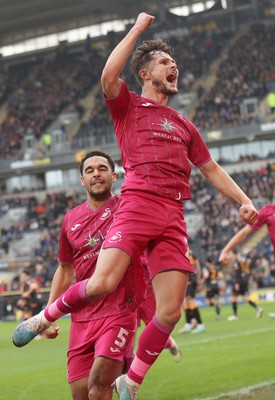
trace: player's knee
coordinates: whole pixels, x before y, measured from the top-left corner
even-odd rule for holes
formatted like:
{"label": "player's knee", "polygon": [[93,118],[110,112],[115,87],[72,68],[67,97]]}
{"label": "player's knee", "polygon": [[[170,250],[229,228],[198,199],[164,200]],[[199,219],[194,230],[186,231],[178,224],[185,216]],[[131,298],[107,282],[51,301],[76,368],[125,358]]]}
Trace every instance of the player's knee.
{"label": "player's knee", "polygon": [[89,386],[88,399],[91,400],[102,400],[102,398],[112,398],[113,390],[110,386],[111,385],[108,386],[100,384],[100,382],[93,382],[93,384]]}
{"label": "player's knee", "polygon": [[98,387],[93,386],[89,391],[88,395],[88,399],[91,400],[100,400],[102,395],[97,388]]}
{"label": "player's knee", "polygon": [[176,325],[179,321],[181,318],[182,312],[181,314],[181,309],[177,308],[171,309],[173,308],[160,308],[160,311],[156,313],[157,318],[159,321],[160,322],[167,326],[171,326],[172,327]]}
{"label": "player's knee", "polygon": [[94,399],[98,399],[98,393],[100,388],[99,387],[95,380],[93,379],[91,382],[89,379],[88,386],[88,398],[89,400]]}
{"label": "player's knee", "polygon": [[166,317],[167,326],[168,325],[172,327],[176,325],[179,321],[181,318],[181,313],[179,312],[175,312],[171,314],[167,314]]}
{"label": "player's knee", "polygon": [[88,399],[91,400],[100,400],[100,394],[98,390],[94,387],[92,387],[89,391],[88,395]]}

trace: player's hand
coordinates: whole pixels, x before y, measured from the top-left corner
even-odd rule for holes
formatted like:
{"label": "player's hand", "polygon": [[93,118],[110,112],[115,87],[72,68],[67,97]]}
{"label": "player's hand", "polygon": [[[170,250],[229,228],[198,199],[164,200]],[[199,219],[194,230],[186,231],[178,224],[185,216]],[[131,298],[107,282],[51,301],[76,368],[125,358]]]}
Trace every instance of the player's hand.
{"label": "player's hand", "polygon": [[154,16],[147,14],[143,12],[139,14],[135,23],[135,27],[139,29],[140,29],[141,32],[145,31],[150,25],[154,22],[155,18]]}
{"label": "player's hand", "polygon": [[245,204],[241,205],[239,212],[239,219],[243,221],[247,224],[251,225],[255,224],[258,218],[258,212],[251,202],[247,204]]}
{"label": "player's hand", "polygon": [[58,325],[54,322],[53,322],[51,326],[43,332],[43,336],[47,338],[48,339],[55,339],[59,334],[59,329],[60,329]]}
{"label": "player's hand", "polygon": [[220,255],[219,258],[219,262],[224,265],[228,265],[228,264],[230,260],[230,252],[226,250],[222,250]]}

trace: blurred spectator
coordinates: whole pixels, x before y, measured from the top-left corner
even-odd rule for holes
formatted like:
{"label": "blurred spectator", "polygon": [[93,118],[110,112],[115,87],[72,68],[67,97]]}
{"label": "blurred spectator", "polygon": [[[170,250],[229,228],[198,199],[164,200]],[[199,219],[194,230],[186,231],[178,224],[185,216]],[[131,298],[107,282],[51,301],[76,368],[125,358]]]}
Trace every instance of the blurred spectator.
{"label": "blurred spectator", "polygon": [[44,145],[46,150],[50,151],[51,149],[52,141],[52,137],[50,132],[45,132],[42,136],[42,141]]}
{"label": "blurred spectator", "polygon": [[240,105],[242,101],[248,98],[257,98],[259,103],[268,93],[271,81],[274,80],[274,51],[273,40],[275,33],[275,29],[274,25],[267,26],[259,24],[251,26],[249,30],[242,33],[239,38],[227,52],[219,66],[217,71],[215,84],[210,89],[202,98],[196,112],[193,122],[201,130],[208,130],[216,128],[222,128],[231,127],[257,122],[257,113],[241,113]]}
{"label": "blurred spectator", "polygon": [[38,313],[42,310],[42,304],[40,290],[40,285],[38,281],[34,278],[32,278],[29,271],[25,269],[21,272],[20,277],[20,298],[17,303],[17,307],[22,311],[22,319],[25,320]]}
{"label": "blurred spectator", "polygon": [[6,292],[7,290],[7,283],[2,280],[0,282],[0,293]]}
{"label": "blurred spectator", "polygon": [[268,93],[266,100],[267,100],[267,104],[269,108],[271,113],[274,114],[275,112],[275,91],[272,91]]}

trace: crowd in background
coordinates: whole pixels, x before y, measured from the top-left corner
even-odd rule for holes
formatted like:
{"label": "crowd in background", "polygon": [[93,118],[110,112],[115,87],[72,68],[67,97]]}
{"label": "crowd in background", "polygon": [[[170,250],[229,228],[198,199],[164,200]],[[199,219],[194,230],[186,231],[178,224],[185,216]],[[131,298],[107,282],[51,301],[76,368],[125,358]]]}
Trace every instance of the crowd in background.
{"label": "crowd in background", "polygon": [[[222,249],[232,236],[245,225],[238,218],[238,209],[235,202],[225,199],[217,193],[200,174],[191,178],[191,185],[194,194],[192,202],[194,206],[191,211],[199,211],[203,213],[204,218],[204,222],[201,228],[199,228],[190,244],[199,258],[203,262],[209,256],[217,260]],[[265,167],[262,167],[255,171],[243,171],[230,174],[240,187],[253,199],[263,206],[263,203],[271,203],[274,201],[275,183],[275,170],[268,162]],[[274,251],[269,237],[265,236],[264,240],[254,249],[250,253],[243,252],[242,256],[250,261],[251,279],[260,287],[275,286],[275,270]]]}
{"label": "crowd in background", "polygon": [[214,86],[203,97],[196,111],[193,121],[198,128],[202,130],[212,129],[216,127],[222,128],[236,126],[257,121],[257,117],[253,113],[242,115],[240,111],[240,104],[247,98],[256,98],[260,102],[271,91],[275,92],[275,74],[274,70],[275,52],[273,44],[273,40],[275,33],[275,26],[266,27],[265,25],[254,25],[237,40],[225,56],[218,69]]}
{"label": "crowd in background", "polygon": [[[274,28],[256,24],[249,32],[241,34],[239,39],[230,45],[234,33],[229,30],[220,31],[216,30],[191,34],[180,38],[171,37],[169,41],[178,55],[177,63],[180,71],[179,90],[185,92],[196,90],[199,96],[199,100],[193,120],[197,127],[202,130],[239,125],[257,120],[256,116],[242,117],[239,104],[246,98],[255,97],[260,101],[272,90],[275,78],[273,65],[275,58],[273,42]],[[81,46],[72,53],[65,48],[61,49],[49,58],[43,59],[42,55],[31,61],[12,67],[7,71],[0,73],[0,104],[7,100],[7,113],[0,125],[1,159],[23,159],[22,139],[29,134],[38,141],[60,113],[68,109],[76,111],[81,118],[84,110],[80,100],[99,83],[102,66],[109,52],[109,48],[98,50]],[[80,129],[71,146],[81,146],[87,136],[94,137],[95,145],[113,140],[113,137],[102,138],[106,133],[106,126],[111,126],[111,120],[100,91],[95,98],[95,103],[89,119],[82,122]],[[194,82],[209,73],[212,62],[223,57],[216,73],[215,85],[209,90],[200,85],[194,89]],[[132,90],[137,90],[137,84],[130,75],[124,77]],[[112,41],[119,40],[119,34],[113,34]]]}
{"label": "crowd in background", "polygon": [[1,159],[21,159],[23,156],[22,141],[25,136],[30,135],[39,140],[43,134],[63,110],[77,111],[80,116],[83,112],[83,108],[79,102],[98,81],[98,72],[102,67],[102,58],[94,51],[92,55],[81,52],[70,55],[62,54],[58,54],[52,59],[33,63],[26,66],[26,72],[23,79],[18,77],[16,90],[13,84],[13,69],[6,77],[10,90],[14,89],[9,96],[6,116],[0,126],[0,135]]}

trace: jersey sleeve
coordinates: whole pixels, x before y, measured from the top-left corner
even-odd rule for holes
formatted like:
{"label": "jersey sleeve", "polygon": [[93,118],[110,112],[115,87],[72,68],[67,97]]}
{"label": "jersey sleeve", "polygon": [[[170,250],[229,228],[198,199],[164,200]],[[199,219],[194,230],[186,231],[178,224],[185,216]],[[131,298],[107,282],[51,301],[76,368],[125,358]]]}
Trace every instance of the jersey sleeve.
{"label": "jersey sleeve", "polygon": [[257,222],[253,225],[249,225],[251,229],[255,231],[261,228],[266,222],[266,217],[265,208],[262,208],[259,213]]}
{"label": "jersey sleeve", "polygon": [[73,254],[72,247],[71,247],[66,233],[67,229],[66,227],[67,225],[67,218],[66,214],[64,218],[63,218],[60,236],[59,245],[58,259],[62,264],[62,262],[69,263],[73,264]]}
{"label": "jersey sleeve", "polygon": [[191,138],[190,145],[188,151],[188,157],[191,162],[196,166],[199,167],[201,166],[212,159],[212,157],[206,145],[199,132],[193,123],[189,121],[189,128],[191,132]]}
{"label": "jersey sleeve", "polygon": [[116,97],[108,98],[103,94],[104,98],[112,116],[113,120],[115,121],[119,119],[123,119],[127,113],[130,100],[130,93],[125,82],[121,79],[120,80],[120,89],[119,93]]}

